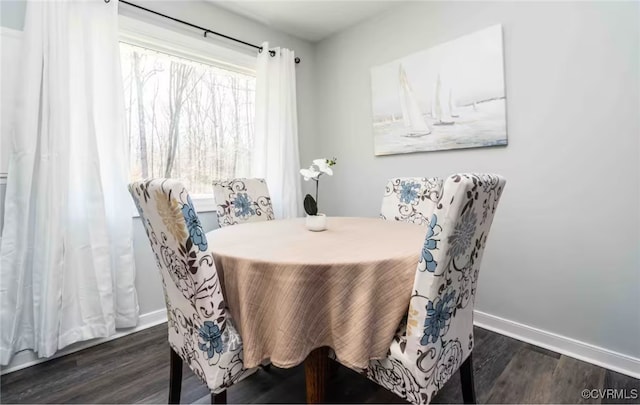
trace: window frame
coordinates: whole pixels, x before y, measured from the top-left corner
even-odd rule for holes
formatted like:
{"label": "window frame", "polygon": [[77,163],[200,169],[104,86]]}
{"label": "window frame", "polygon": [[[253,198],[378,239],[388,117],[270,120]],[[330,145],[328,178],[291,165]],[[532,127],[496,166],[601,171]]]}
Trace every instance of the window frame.
{"label": "window frame", "polygon": [[[135,46],[142,47],[183,58],[244,74],[256,76],[256,60],[255,55],[250,55],[235,47],[219,45],[212,37],[204,38],[201,34],[185,29],[169,29],[135,18],[119,14],[119,41]],[[192,194],[191,196],[196,212],[213,212],[217,210],[213,194],[213,185],[211,185],[211,194]],[[134,217],[139,217],[137,210],[133,207]]]}

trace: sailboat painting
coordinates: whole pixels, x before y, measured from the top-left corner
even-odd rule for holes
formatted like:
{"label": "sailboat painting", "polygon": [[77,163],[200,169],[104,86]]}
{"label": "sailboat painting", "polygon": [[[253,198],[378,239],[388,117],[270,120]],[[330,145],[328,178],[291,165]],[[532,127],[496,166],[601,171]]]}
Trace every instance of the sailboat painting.
{"label": "sailboat painting", "polygon": [[496,25],[371,69],[374,148],[376,155],[383,155],[464,148],[507,145],[506,116],[506,102],[504,80],[502,29],[501,25]]}

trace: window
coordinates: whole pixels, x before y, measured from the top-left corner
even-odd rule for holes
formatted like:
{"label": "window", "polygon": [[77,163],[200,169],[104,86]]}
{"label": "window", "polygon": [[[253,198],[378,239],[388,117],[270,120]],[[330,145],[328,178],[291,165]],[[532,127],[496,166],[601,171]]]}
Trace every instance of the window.
{"label": "window", "polygon": [[[250,176],[250,152],[253,146],[254,122],[255,72],[245,67],[209,59],[210,55],[201,49],[208,44],[200,39],[183,37],[187,44],[194,44],[200,47],[197,51],[173,42],[163,43],[157,36],[151,41],[138,41],[126,36],[122,39],[120,48],[124,86],[125,119],[130,145],[130,176],[132,180],[150,177],[168,177],[181,179],[195,199],[212,198],[212,180]],[[174,31],[169,38],[174,41],[177,35]],[[206,208],[213,208],[208,200]]]}

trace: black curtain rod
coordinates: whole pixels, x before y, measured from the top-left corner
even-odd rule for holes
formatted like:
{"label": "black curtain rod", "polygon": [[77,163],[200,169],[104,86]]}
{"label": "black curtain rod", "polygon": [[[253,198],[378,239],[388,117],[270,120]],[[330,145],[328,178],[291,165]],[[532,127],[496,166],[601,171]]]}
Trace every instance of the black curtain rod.
{"label": "black curtain rod", "polygon": [[[208,34],[212,34],[253,48],[258,50],[258,52],[263,52],[263,47],[229,36],[179,19],[172,17],[150,9],[141,6],[124,0],[119,0],[119,2],[142,10],[171,20],[196,29],[204,31],[204,37],[206,38]],[[270,56],[275,56],[276,52],[273,50],[269,50]],[[295,64],[300,63],[300,57],[295,57]],[[112,0],[104,0],[106,4]]]}

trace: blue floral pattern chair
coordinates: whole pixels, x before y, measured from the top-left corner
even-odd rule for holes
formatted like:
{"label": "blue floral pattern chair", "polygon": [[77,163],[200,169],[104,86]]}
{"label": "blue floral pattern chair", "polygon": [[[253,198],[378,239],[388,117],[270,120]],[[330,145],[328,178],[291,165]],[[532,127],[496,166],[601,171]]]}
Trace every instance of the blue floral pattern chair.
{"label": "blue floral pattern chair", "polygon": [[187,190],[177,181],[169,179],[152,179],[130,183],[129,189],[137,208],[149,239],[162,279],[167,310],[169,331],[168,338],[171,349],[171,362],[170,403],[179,403],[182,366],[182,361],[186,362],[193,372],[206,384],[213,394],[223,393],[228,387],[251,374],[256,369],[248,370],[243,367],[242,341],[227,312],[213,258],[204,232]]}
{"label": "blue floral pattern chair", "polygon": [[214,197],[217,207],[217,213],[219,225],[221,227],[249,222],[266,221],[274,219],[274,214],[268,189],[265,180],[256,178],[251,179],[247,178],[240,178],[226,181],[213,181]]}
{"label": "blue floral pattern chair", "polygon": [[438,178],[430,178],[409,177],[405,178],[393,178],[389,180],[386,186],[381,209],[381,218],[388,220],[414,223],[420,225],[428,225],[431,215],[440,195],[442,188],[442,180]]}
{"label": "blue floral pattern chair", "polygon": [[460,369],[465,403],[475,403],[471,355],[474,343],[473,336],[473,308],[479,269],[494,215],[505,184],[504,178],[491,174],[457,174],[446,179],[441,195],[428,223],[426,237],[417,268],[406,324],[402,325],[392,343],[387,358],[372,361],[366,370],[358,370],[374,381],[413,404],[428,404],[454,373]]}

